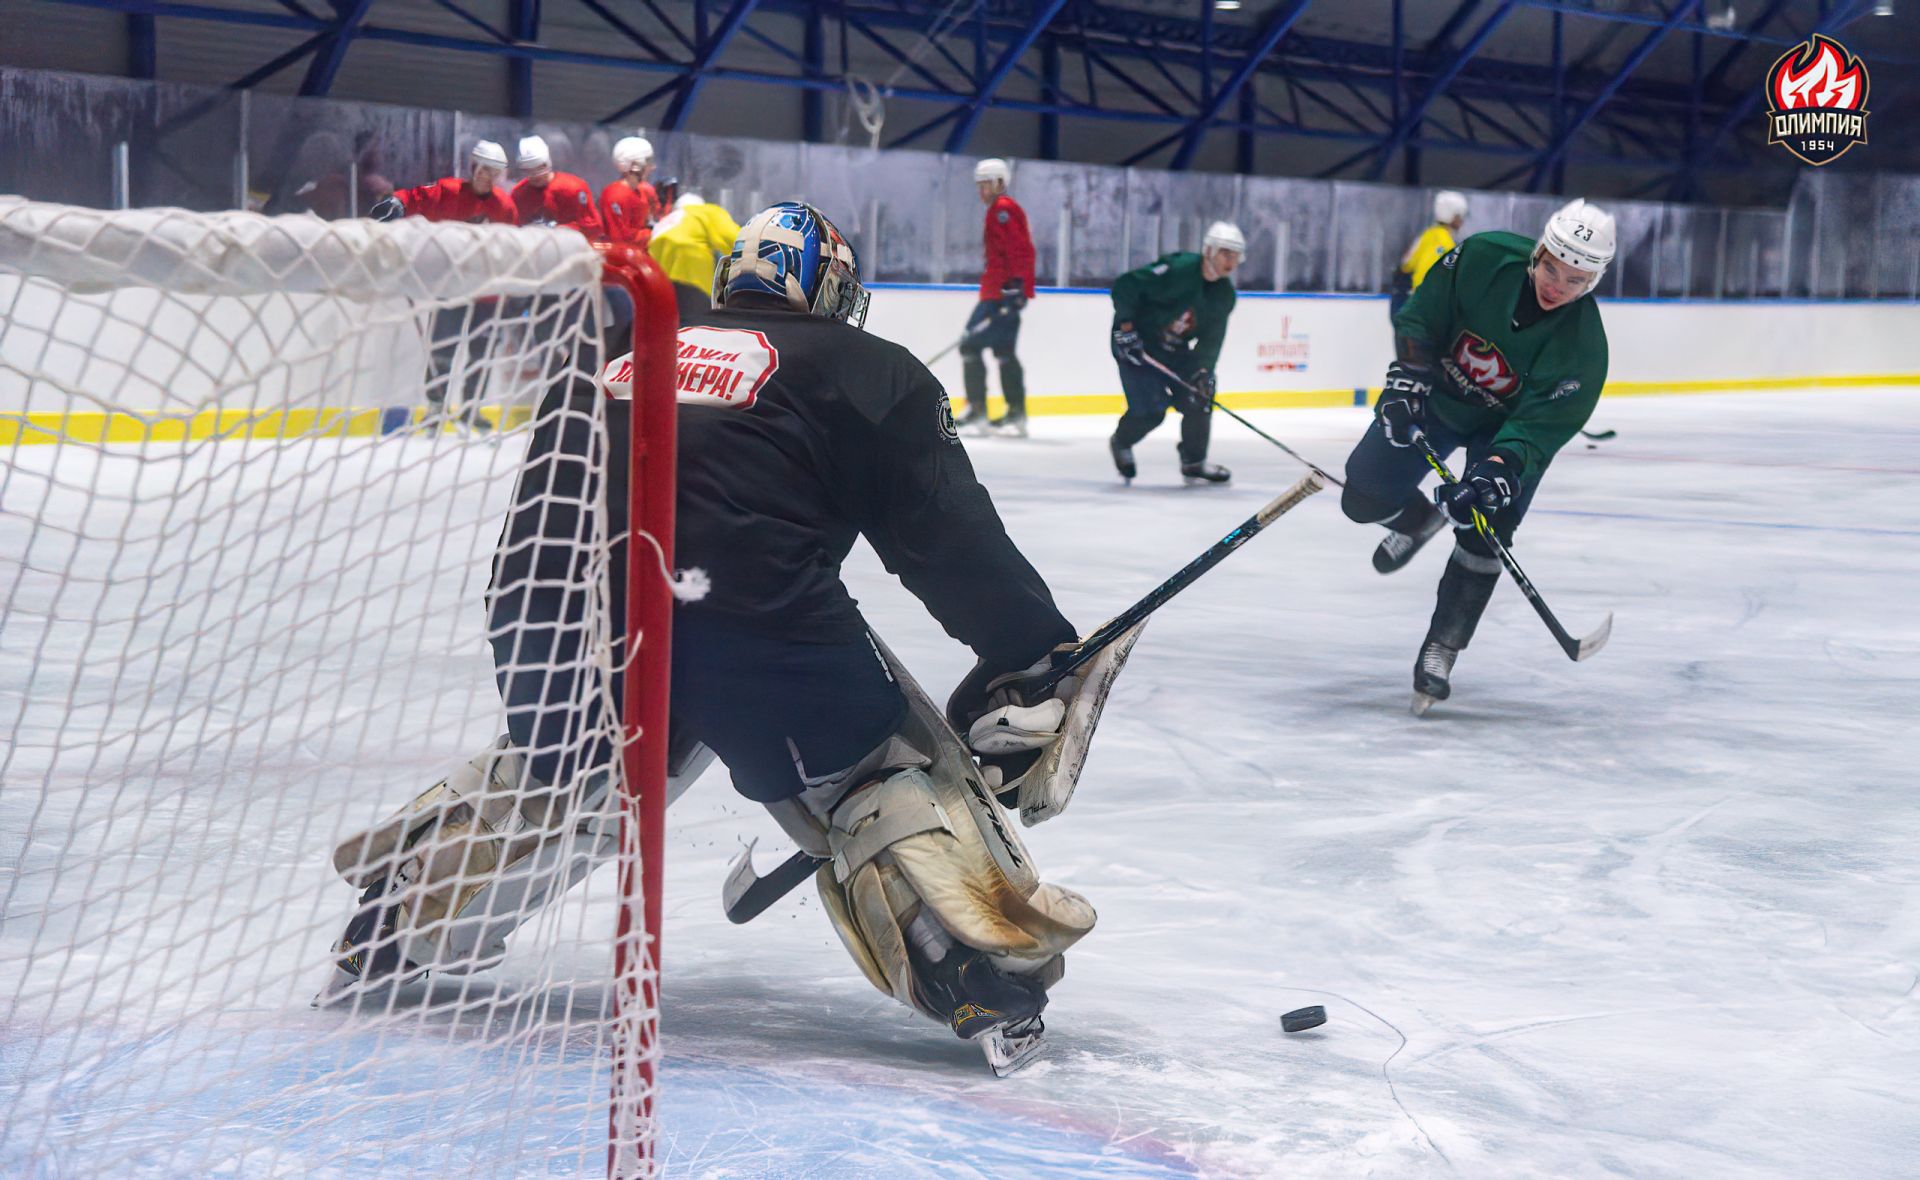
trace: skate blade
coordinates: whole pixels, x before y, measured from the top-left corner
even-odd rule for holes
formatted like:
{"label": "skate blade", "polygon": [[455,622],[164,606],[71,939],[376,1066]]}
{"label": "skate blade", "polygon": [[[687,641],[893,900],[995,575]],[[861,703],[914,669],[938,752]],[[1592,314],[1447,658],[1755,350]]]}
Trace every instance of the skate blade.
{"label": "skate blade", "polygon": [[1044,1029],[1021,1035],[1008,1035],[999,1027],[981,1035],[979,1042],[989,1065],[997,1077],[1005,1078],[1021,1071],[1045,1052]]}
{"label": "skate blade", "polygon": [[423,979],[430,973],[426,970],[416,969],[402,974],[369,981],[336,965],[330,981],[309,1001],[312,1008],[325,1008],[357,1002],[363,997],[374,995],[386,995],[410,983]]}
{"label": "skate blade", "polygon": [[1412,699],[1411,712],[1415,717],[1424,716],[1441,698],[1431,696],[1423,693],[1415,692]]}

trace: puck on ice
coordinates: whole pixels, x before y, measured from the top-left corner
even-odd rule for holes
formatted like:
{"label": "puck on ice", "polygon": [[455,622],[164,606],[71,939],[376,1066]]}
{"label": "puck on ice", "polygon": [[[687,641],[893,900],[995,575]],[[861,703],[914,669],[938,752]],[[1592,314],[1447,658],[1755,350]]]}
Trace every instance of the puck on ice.
{"label": "puck on ice", "polygon": [[1320,1026],[1326,1022],[1326,1013],[1323,1006],[1315,1005],[1287,1012],[1281,1017],[1283,1029],[1288,1032],[1301,1032]]}

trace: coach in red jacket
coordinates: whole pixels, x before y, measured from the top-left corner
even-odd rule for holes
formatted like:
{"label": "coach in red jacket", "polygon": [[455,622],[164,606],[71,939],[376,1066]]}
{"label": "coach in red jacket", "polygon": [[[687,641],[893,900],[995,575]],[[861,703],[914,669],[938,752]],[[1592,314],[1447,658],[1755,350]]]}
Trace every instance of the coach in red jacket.
{"label": "coach in red jacket", "polygon": [[581,177],[553,170],[548,144],[540,136],[528,136],[519,141],[517,165],[524,178],[512,191],[518,225],[571,225],[592,241],[603,241],[606,236],[593,191]]}
{"label": "coach in red jacket", "polygon": [[476,143],[470,155],[470,173],[468,177],[447,177],[433,183],[397,190],[373,207],[369,214],[376,220],[389,221],[411,215],[435,222],[450,222],[515,224],[515,211],[499,184],[504,177],[508,163],[503,148],[497,143],[482,140]]}
{"label": "coach in red jacket", "polygon": [[1024,209],[1009,195],[1010,165],[1002,159],[984,159],[976,165],[974,177],[981,201],[987,206],[984,231],[985,265],[980,287],[980,301],[969,318],[960,347],[966,405],[958,425],[977,425],[986,415],[986,370],[982,352],[991,347],[999,364],[1001,390],[1008,406],[1003,416],[990,422],[993,427],[1024,436],[1026,429],[1024,370],[1015,353],[1021,311],[1035,292],[1035,252]]}

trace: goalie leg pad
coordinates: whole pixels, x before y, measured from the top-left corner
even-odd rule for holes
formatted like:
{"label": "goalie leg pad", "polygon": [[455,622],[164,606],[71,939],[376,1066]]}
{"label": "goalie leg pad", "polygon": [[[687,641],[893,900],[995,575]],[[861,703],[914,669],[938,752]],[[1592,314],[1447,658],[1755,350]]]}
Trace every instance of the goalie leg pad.
{"label": "goalie leg pad", "polygon": [[505,735],[478,757],[421,795],[391,819],[338,845],[333,865],[350,884],[365,890],[359,909],[336,949],[343,969],[367,979],[431,969],[459,973],[490,967],[504,955],[506,937],[554,896],[581,880],[598,864],[617,855],[620,822],[608,773],[592,773],[572,791],[556,791],[526,774],[526,760],[509,749]]}
{"label": "goalie leg pad", "polygon": [[1061,976],[1063,952],[1093,928],[1097,915],[1081,895],[1040,880],[1031,859],[967,751],[933,702],[875,639],[910,707],[899,732],[859,766],[811,786],[796,799],[768,806],[802,846],[832,858],[815,876],[824,907],[862,973],[880,990],[970,1037],[1015,1016]]}

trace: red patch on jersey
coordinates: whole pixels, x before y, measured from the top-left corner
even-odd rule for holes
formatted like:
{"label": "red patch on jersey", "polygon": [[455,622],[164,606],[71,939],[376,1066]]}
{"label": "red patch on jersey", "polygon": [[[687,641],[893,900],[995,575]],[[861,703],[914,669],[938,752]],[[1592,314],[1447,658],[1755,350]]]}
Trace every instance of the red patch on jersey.
{"label": "red patch on jersey", "polygon": [[1494,344],[1470,332],[1463,331],[1456,341],[1451,359],[1465,378],[1479,388],[1497,397],[1505,397],[1517,388],[1520,380],[1507,360]]}

